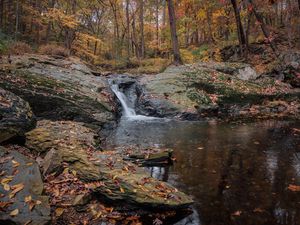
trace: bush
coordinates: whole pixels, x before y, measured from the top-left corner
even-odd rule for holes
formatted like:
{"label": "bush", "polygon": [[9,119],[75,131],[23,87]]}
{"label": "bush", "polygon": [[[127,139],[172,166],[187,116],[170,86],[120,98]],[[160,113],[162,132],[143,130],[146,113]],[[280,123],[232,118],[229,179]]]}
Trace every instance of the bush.
{"label": "bush", "polygon": [[32,47],[26,43],[19,41],[15,42],[10,43],[7,49],[7,53],[13,55],[22,55],[26,53],[32,53]]}
{"label": "bush", "polygon": [[70,55],[70,51],[67,49],[61,46],[54,44],[49,44],[45,45],[41,45],[38,51],[41,54],[56,56],[68,57]]}

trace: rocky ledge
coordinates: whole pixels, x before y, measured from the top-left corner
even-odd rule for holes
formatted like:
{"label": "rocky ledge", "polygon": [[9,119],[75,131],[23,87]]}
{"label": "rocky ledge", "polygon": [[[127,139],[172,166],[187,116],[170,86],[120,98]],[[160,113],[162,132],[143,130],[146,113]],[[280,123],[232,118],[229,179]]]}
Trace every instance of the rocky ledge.
{"label": "rocky ledge", "polygon": [[23,100],[17,96],[1,88],[0,89],[0,143],[9,139],[16,136],[22,136],[28,131],[34,128],[36,121],[34,116],[28,103]]}
{"label": "rocky ledge", "polygon": [[300,104],[299,100],[300,94],[300,90],[280,81],[268,78],[260,77],[249,65],[236,63],[201,63],[176,67],[174,66],[169,67],[166,71],[160,74],[144,76],[139,80],[142,87],[141,94],[138,99],[139,110],[145,114],[163,117],[176,117],[184,119],[200,119],[206,117],[219,117],[228,119],[260,117],[286,117],[296,119],[300,119]]}

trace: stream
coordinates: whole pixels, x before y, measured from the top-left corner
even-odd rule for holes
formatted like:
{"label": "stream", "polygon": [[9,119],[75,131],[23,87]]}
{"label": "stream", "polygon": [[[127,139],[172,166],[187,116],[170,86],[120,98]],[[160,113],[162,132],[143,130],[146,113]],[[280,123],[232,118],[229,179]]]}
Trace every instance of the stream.
{"label": "stream", "polygon": [[[146,148],[150,147],[173,148],[176,159],[174,165],[167,167],[153,167],[145,168],[153,177],[167,182],[194,198],[193,213],[175,225],[227,225],[231,224],[250,225],[277,224],[296,225],[300,224],[300,193],[288,189],[289,185],[300,185],[300,137],[299,133],[300,123],[291,121],[265,121],[249,123],[219,123],[214,120],[193,122],[154,118],[136,115],[134,108],[130,108],[130,103],[125,94],[119,95],[120,91],[117,87],[114,91],[122,103],[123,115],[117,128],[110,139],[108,146],[112,147],[133,148],[131,147]],[[129,112],[135,112],[132,114],[125,114]]]}

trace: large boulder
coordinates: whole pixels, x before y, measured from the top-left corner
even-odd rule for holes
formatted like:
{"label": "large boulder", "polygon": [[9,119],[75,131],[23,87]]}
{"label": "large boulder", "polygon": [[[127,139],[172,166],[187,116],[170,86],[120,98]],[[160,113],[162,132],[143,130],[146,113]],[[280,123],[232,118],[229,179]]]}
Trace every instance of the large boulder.
{"label": "large boulder", "polygon": [[1,88],[0,89],[0,143],[9,139],[15,136],[22,136],[28,131],[34,128],[36,121],[34,116],[28,103],[23,100],[17,96]]}
{"label": "large boulder", "polygon": [[236,106],[244,106],[249,108],[252,104],[261,104],[264,100],[285,99],[289,101],[297,100],[300,93],[288,89],[285,84],[269,79],[263,79],[255,81],[246,81],[250,78],[257,78],[255,71],[245,64],[231,63],[199,63],[197,64],[178,66],[172,66],[168,68],[161,74],[144,76],[140,81],[143,87],[138,102],[140,112],[149,115],[163,117],[179,117],[185,119],[199,119],[200,117],[213,116],[228,117],[230,113],[229,109]]}
{"label": "large boulder", "polygon": [[28,101],[34,112],[37,116],[49,119],[73,120],[81,122],[85,122],[90,124],[101,125],[114,120],[114,104],[112,100],[108,84],[104,78],[93,76],[90,69],[77,58],[59,59],[47,56],[28,55],[16,56],[12,58],[12,64],[10,70],[0,69],[0,86],[14,93]]}
{"label": "large boulder", "polygon": [[71,122],[58,122],[42,121],[38,123],[37,128],[27,134],[27,146],[34,151],[47,154],[42,165],[45,174],[49,174],[55,172],[58,174],[66,166],[70,171],[74,171],[81,181],[89,183],[92,182],[91,191],[98,194],[115,203],[120,201],[137,206],[145,207],[153,209],[157,208],[166,209],[172,209],[185,208],[194,203],[189,197],[168,184],[152,178],[141,168],[129,162],[123,160],[123,153],[114,151],[106,152],[94,151],[94,143],[91,137],[94,136],[91,130],[79,123]]}
{"label": "large boulder", "polygon": [[35,161],[15,151],[8,151],[0,146],[0,156],[1,162],[0,167],[1,171],[0,200],[0,224],[15,224],[19,225],[29,224],[38,225],[49,224],[51,219],[50,214],[50,207],[48,201],[48,197],[43,195],[43,189],[44,189],[39,167]]}

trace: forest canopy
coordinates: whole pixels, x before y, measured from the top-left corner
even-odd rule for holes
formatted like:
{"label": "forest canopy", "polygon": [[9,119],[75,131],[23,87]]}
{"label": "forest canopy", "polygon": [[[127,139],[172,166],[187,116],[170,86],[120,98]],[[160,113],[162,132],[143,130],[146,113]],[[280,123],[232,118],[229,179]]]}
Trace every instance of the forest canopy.
{"label": "forest canopy", "polygon": [[[192,62],[200,59],[205,60],[211,58],[217,61],[220,57],[219,51],[226,46],[239,45],[238,54],[244,57],[248,52],[250,43],[267,43],[276,56],[278,51],[275,40],[285,39],[287,47],[291,48],[299,43],[300,31],[300,0],[168,0],[92,0],[88,1],[76,0],[0,0],[0,7],[1,51],[4,52],[6,40],[22,41],[43,52],[50,53],[55,48],[61,54],[74,54],[79,56],[83,59],[93,63],[103,63],[112,60],[122,60],[128,62],[132,59],[154,58],[169,59],[173,53],[180,52],[184,62]],[[181,61],[180,54],[175,61]]]}

